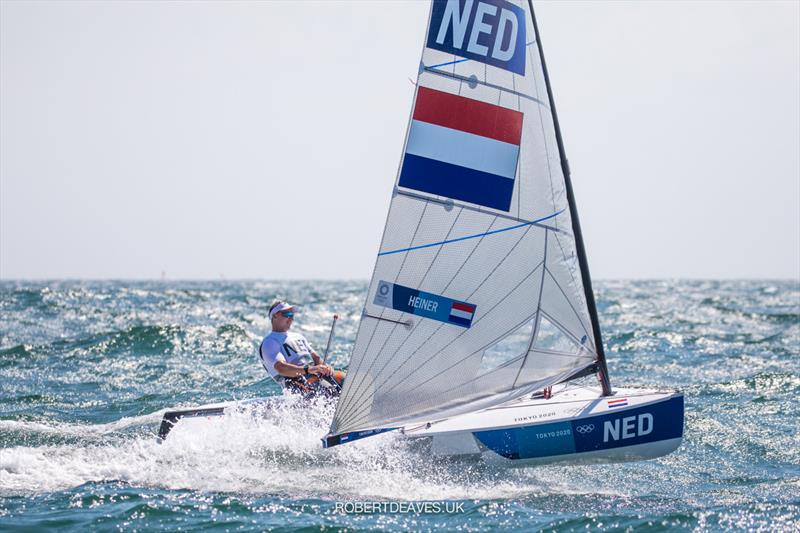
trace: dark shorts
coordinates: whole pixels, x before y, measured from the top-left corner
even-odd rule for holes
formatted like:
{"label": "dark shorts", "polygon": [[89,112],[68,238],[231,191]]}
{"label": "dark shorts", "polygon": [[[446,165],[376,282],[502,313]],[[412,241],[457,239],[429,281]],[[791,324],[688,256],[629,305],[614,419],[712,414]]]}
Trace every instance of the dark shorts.
{"label": "dark shorts", "polygon": [[[322,377],[314,375],[306,377],[290,378],[284,378],[284,387],[291,392],[302,394],[305,398],[310,398],[318,396],[338,397],[346,374],[342,371],[334,371],[331,377]],[[338,385],[338,387],[332,383],[333,379]]]}

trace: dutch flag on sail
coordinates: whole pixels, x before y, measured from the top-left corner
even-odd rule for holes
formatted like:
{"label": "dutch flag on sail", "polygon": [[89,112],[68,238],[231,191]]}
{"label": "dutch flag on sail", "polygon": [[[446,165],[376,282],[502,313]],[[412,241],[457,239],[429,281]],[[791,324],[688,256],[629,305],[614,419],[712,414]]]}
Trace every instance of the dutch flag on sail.
{"label": "dutch flag on sail", "polygon": [[451,306],[449,321],[466,327],[470,327],[476,307],[475,305],[470,304],[463,302],[458,302],[454,301]]}
{"label": "dutch flag on sail", "polygon": [[501,210],[508,211],[513,193],[520,143],[523,113],[514,110],[420,86],[418,93],[398,185],[403,187]]}

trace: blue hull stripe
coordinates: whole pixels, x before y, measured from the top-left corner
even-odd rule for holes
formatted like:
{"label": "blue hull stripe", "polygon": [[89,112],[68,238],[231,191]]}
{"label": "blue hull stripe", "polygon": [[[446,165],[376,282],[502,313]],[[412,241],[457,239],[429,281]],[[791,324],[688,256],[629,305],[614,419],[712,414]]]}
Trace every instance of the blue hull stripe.
{"label": "blue hull stripe", "polygon": [[398,185],[402,187],[463,201],[499,210],[509,211],[515,180],[500,176],[407,153],[405,156]]}
{"label": "blue hull stripe", "polygon": [[474,436],[489,449],[508,459],[525,459],[588,452],[654,442],[682,437],[684,422],[684,400],[682,395],[668,400],[622,411],[561,422],[505,429],[474,432]]}

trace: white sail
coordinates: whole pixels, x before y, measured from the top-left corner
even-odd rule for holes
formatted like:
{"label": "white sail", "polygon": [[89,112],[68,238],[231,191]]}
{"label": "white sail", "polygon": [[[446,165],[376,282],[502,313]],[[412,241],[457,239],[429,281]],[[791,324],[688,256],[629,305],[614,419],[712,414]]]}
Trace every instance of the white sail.
{"label": "white sail", "polygon": [[554,123],[528,2],[497,0],[433,1],[412,114],[387,221],[343,390],[330,430],[335,434],[435,420],[504,402],[551,384],[593,364],[598,355],[583,286]]}

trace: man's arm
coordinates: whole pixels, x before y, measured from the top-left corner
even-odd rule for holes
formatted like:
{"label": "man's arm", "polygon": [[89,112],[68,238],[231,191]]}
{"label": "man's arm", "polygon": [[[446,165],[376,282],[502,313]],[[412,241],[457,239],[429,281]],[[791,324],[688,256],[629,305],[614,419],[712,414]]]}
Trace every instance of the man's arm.
{"label": "man's arm", "polygon": [[[274,366],[275,369],[281,376],[293,378],[305,375],[305,367],[288,363],[284,361],[277,361]],[[320,364],[309,365],[308,374],[316,374],[329,375],[333,371],[328,365]],[[315,362],[318,362],[318,358],[314,358]]]}

